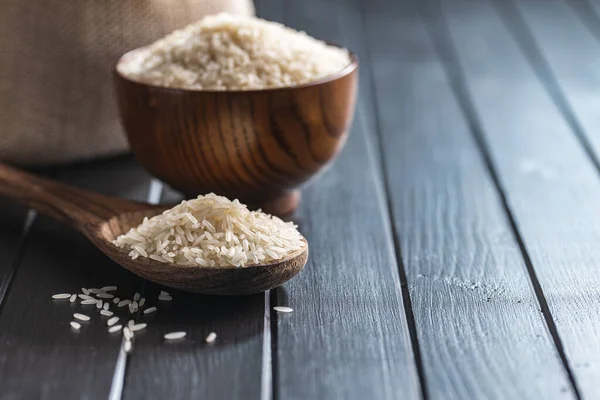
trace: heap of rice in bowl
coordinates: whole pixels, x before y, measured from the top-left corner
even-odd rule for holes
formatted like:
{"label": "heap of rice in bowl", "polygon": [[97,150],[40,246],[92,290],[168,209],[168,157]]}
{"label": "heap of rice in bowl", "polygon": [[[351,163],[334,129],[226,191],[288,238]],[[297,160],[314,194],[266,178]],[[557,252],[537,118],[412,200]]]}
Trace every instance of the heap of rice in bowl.
{"label": "heap of rice in bowl", "polygon": [[200,267],[221,266],[242,267],[275,262],[306,246],[302,236],[295,225],[260,211],[251,211],[237,199],[233,201],[211,193],[182,203],[151,218],[145,218],[141,224],[113,241],[116,246],[128,250],[133,260],[141,256],[161,262]]}

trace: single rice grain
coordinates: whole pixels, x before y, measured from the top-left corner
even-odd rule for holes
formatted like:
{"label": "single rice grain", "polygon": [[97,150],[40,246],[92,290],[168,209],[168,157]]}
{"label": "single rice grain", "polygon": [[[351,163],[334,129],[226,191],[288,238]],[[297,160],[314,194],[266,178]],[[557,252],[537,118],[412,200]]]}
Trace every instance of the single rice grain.
{"label": "single rice grain", "polygon": [[73,316],[74,318],[79,320],[82,321],[89,321],[90,319],[90,317],[84,314],[78,313],[74,313]]}
{"label": "single rice grain", "polygon": [[205,338],[206,343],[212,343],[216,340],[217,336],[218,335],[214,332],[212,332]]}
{"label": "single rice grain", "polygon": [[187,333],[182,331],[179,331],[175,332],[171,332],[164,335],[164,339],[169,340],[174,340],[181,339],[185,337]]}

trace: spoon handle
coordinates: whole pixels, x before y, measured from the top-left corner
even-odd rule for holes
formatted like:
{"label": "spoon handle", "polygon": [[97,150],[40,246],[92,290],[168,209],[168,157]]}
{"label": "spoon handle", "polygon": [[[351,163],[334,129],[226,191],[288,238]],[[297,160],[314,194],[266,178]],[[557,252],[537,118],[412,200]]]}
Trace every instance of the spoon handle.
{"label": "spoon handle", "polygon": [[93,193],[34,175],[4,164],[0,162],[0,195],[11,198],[59,221],[64,222],[78,229],[84,225],[98,223],[121,212],[135,209],[135,203],[120,199],[105,196]]}

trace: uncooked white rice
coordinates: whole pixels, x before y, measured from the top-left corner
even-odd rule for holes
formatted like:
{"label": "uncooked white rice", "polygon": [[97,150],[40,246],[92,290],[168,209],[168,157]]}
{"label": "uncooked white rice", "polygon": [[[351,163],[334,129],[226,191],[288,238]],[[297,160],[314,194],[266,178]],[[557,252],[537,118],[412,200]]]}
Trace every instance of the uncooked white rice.
{"label": "uncooked white rice", "polygon": [[98,309],[102,309],[103,305],[103,302],[100,300],[98,300],[96,304],[96,306]]}
{"label": "uncooked white rice", "polygon": [[52,297],[52,299],[69,299],[71,296],[71,294],[67,293],[62,293],[58,294],[54,294]]}
{"label": "uncooked white rice", "polygon": [[109,327],[108,330],[109,333],[114,333],[119,331],[123,328],[122,325],[114,325]]}
{"label": "uncooked white rice", "polygon": [[101,293],[97,295],[97,298],[106,299],[110,299],[114,298],[114,295],[107,293]]}
{"label": "uncooked white rice", "polygon": [[81,289],[83,293],[83,294],[88,295],[90,294],[89,290],[85,288],[81,288]]}
{"label": "uncooked white rice", "polygon": [[133,336],[133,334],[129,328],[127,326],[123,328],[123,336],[124,336],[126,340],[131,340],[131,339]]}
{"label": "uncooked white rice", "polygon": [[88,289],[90,293],[95,294],[103,293],[103,291],[104,290],[95,288],[92,288]]}
{"label": "uncooked white rice", "polygon": [[79,330],[81,328],[81,324],[77,322],[73,321],[71,321],[70,324],[73,329]]}
{"label": "uncooked white rice", "polygon": [[163,290],[161,290],[159,296],[170,296],[170,293]]}
{"label": "uncooked white rice", "polygon": [[289,313],[293,312],[293,309],[289,307],[281,306],[276,306],[272,308],[278,312]]}
{"label": "uncooked white rice", "polygon": [[108,302],[106,302],[103,307],[104,310],[109,310],[110,306],[110,303]]}
{"label": "uncooked white rice", "polygon": [[77,300],[77,296],[76,294],[72,294],[69,300],[71,303],[75,302],[76,298]]}
{"label": "uncooked white rice", "polygon": [[129,352],[131,351],[132,347],[132,342],[128,340],[127,339],[123,345],[124,351],[128,353]]}
{"label": "uncooked white rice", "polygon": [[212,343],[216,340],[217,336],[218,335],[214,332],[212,332],[205,338],[206,343]]}
{"label": "uncooked white rice", "polygon": [[104,291],[105,292],[115,291],[119,288],[116,286],[105,286],[100,289]]}
{"label": "uncooked white rice", "polygon": [[350,64],[350,58],[347,50],[335,47],[277,23],[257,18],[222,13],[205,17],[199,21],[171,34],[140,51],[129,60],[119,65],[119,72],[139,81],[160,86],[212,90],[247,90],[291,86],[310,82],[340,71]]}
{"label": "uncooked white rice", "polygon": [[76,319],[83,321],[89,321],[90,319],[90,317],[86,315],[79,313],[74,313],[73,316]]}
{"label": "uncooked white rice", "polygon": [[100,314],[107,316],[109,316],[109,317],[113,315],[113,312],[109,311],[103,309],[103,310],[100,311]]}
{"label": "uncooked white rice", "polygon": [[83,300],[94,300],[95,303],[95,298],[91,296],[84,294],[78,294],[78,297]]}
{"label": "uncooked white rice", "polygon": [[175,332],[171,332],[164,335],[164,339],[169,340],[173,340],[180,339],[185,337],[187,333],[182,331],[179,331]]}
{"label": "uncooked white rice", "polygon": [[145,298],[141,298],[139,302],[139,305],[140,307],[144,305],[146,300]]}
{"label": "uncooked white rice", "polygon": [[107,324],[108,326],[112,326],[113,325],[119,321],[119,317],[115,317],[117,316],[113,317],[108,320],[107,319]]}
{"label": "uncooked white rice", "polygon": [[157,311],[157,307],[150,307],[143,311],[144,314],[149,314],[154,312]]}
{"label": "uncooked white rice", "polygon": [[172,297],[170,296],[160,296],[158,299],[161,301],[171,301],[172,299]]}
{"label": "uncooked white rice", "polygon": [[140,298],[141,296],[139,295],[141,294],[136,292],[134,295],[133,300],[135,302],[137,302]]}
{"label": "uncooked white rice", "polygon": [[84,305],[90,305],[95,304],[98,302],[95,300],[85,300],[81,301],[81,304]]}
{"label": "uncooked white rice", "polygon": [[120,298],[119,297],[115,297],[113,300],[113,301],[114,304],[118,304],[120,302]]}
{"label": "uncooked white rice", "polygon": [[131,300],[125,299],[127,300],[123,300],[119,302],[117,306],[120,307],[126,306],[130,304],[131,302]]}
{"label": "uncooked white rice", "polygon": [[133,332],[139,331],[144,329],[148,326],[147,325],[146,323],[138,323],[140,324],[135,324],[129,327],[129,329]]}
{"label": "uncooked white rice", "polygon": [[[165,263],[174,263],[179,265],[205,267],[209,266],[240,267],[273,262],[303,248],[305,243],[296,226],[292,222],[287,223],[276,217],[257,211],[251,211],[237,200],[231,201],[226,198],[211,193],[182,203],[150,219],[145,218],[141,225],[120,236],[113,242],[116,246],[126,249],[133,260],[146,253],[149,258]],[[166,295],[161,292],[159,299],[169,300]]]}

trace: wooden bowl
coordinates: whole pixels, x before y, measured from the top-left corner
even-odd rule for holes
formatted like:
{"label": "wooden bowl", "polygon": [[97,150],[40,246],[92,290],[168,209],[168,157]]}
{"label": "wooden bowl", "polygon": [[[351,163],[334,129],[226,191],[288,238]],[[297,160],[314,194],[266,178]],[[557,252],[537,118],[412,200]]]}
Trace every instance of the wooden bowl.
{"label": "wooden bowl", "polygon": [[209,91],[160,87],[136,81],[121,74],[118,66],[128,61],[141,48],[125,54],[119,61],[114,74],[119,111],[131,148],[142,165],[154,175],[189,197],[211,192],[240,200],[249,205],[277,215],[285,215],[294,211],[299,202],[299,187],[326,167],[340,151],[345,143],[353,116],[357,89],[358,59],[351,53],[351,64],[336,74],[308,84],[272,89],[241,91]]}

